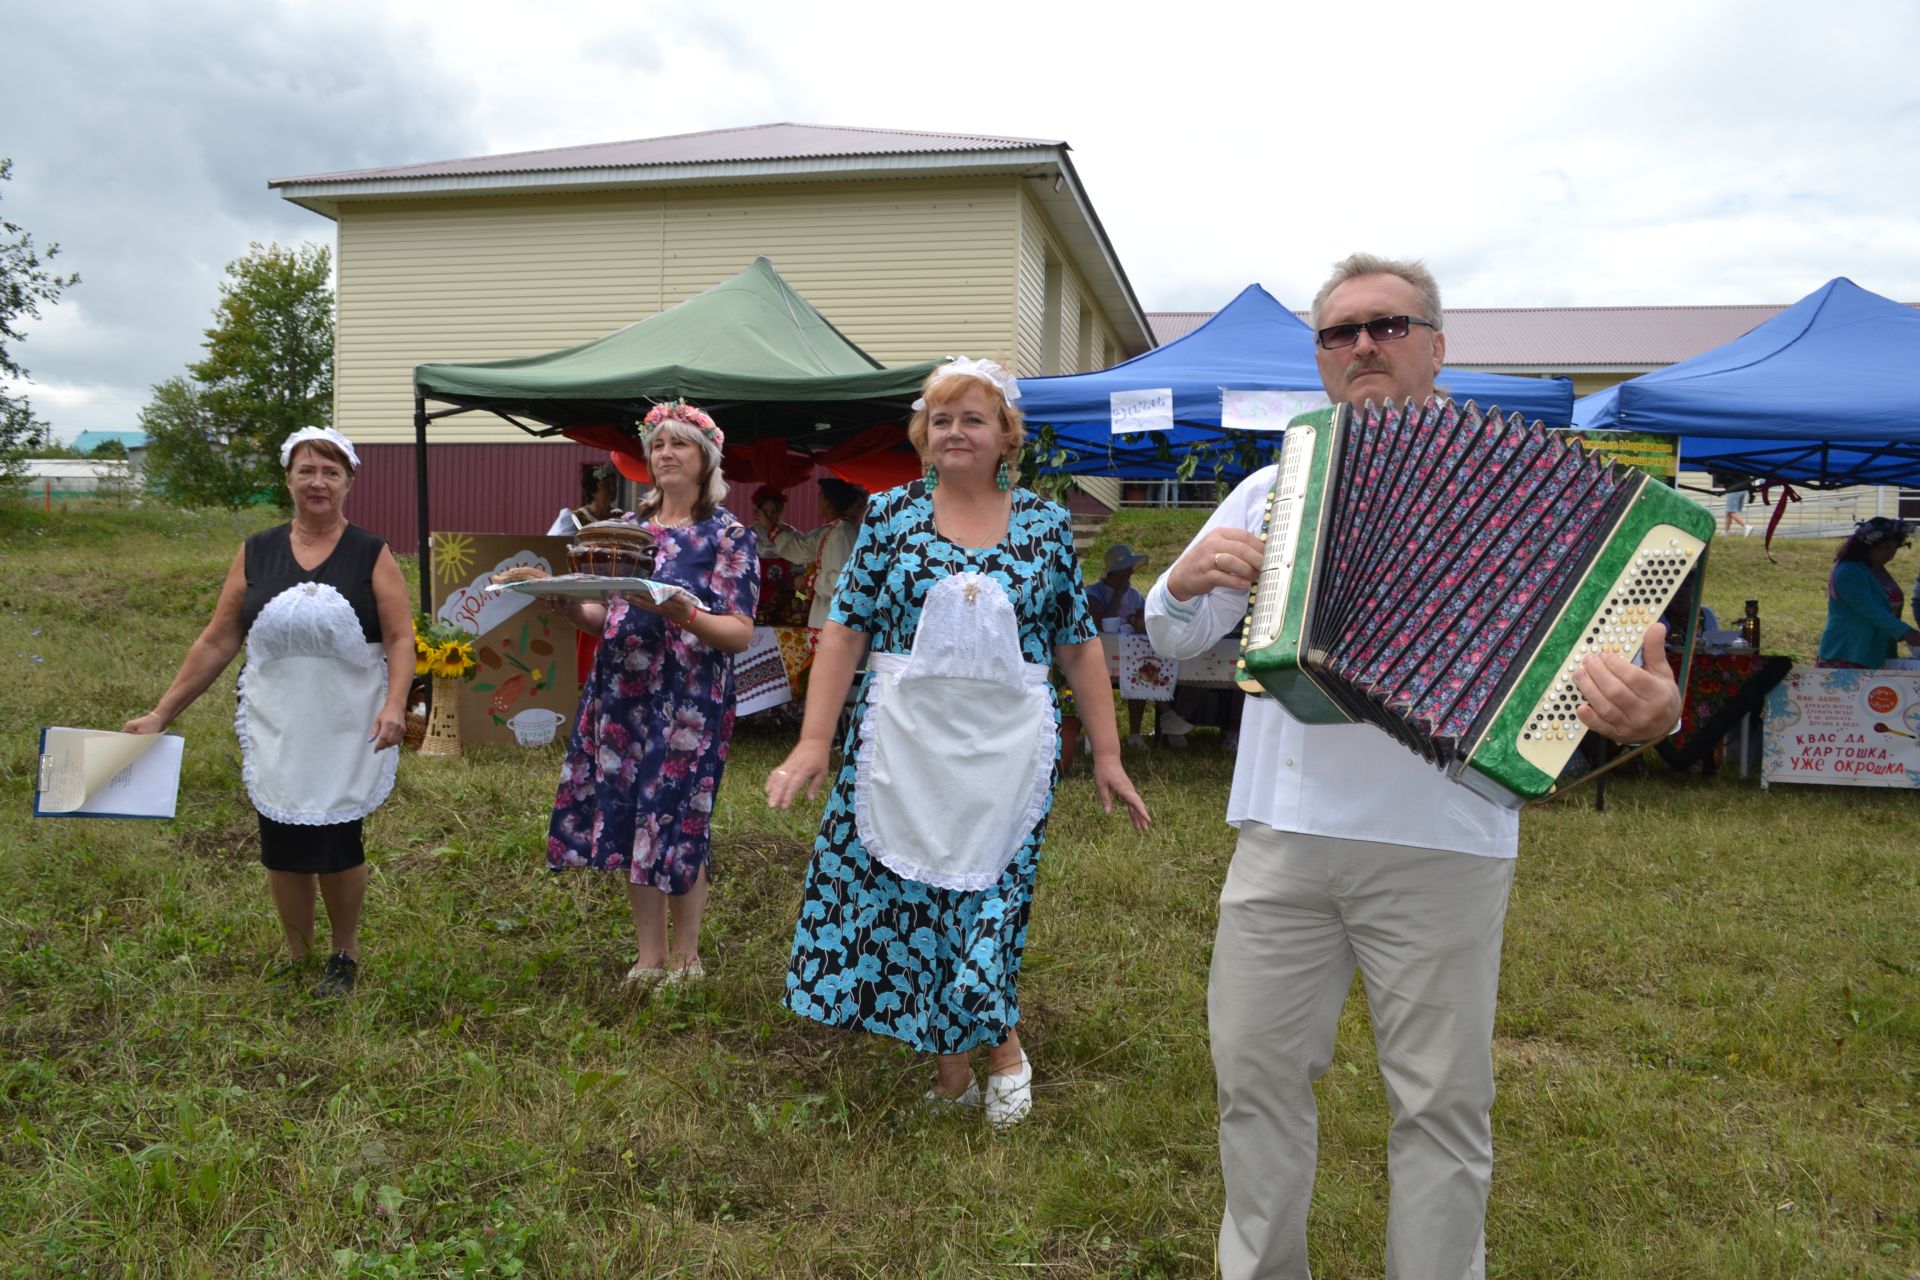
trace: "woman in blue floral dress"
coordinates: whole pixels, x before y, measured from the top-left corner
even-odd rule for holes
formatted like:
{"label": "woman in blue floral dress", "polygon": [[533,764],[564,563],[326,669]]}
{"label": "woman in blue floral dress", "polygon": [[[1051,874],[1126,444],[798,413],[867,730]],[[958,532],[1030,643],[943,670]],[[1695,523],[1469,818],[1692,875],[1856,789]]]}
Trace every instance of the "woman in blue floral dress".
{"label": "woman in blue floral dress", "polygon": [[[766,781],[769,803],[782,809],[824,782],[835,719],[862,655],[870,665],[809,865],[784,998],[792,1011],[826,1024],[892,1036],[937,1056],[937,1077],[929,1099],[984,1108],[996,1128],[1017,1122],[1030,1110],[1032,1068],[1019,1040],[1017,987],[1041,845],[1055,781],[1057,711],[1045,671],[1058,663],[1079,695],[1101,804],[1120,800],[1143,831],[1148,813],[1123,770],[1105,661],[1086,606],[1066,510],[1010,483],[1023,432],[1014,382],[996,363],[959,358],[930,375],[909,432],[927,465],[926,478],[876,497],[840,580],[815,662],[800,743]],[[974,1078],[969,1051],[989,1049],[985,1091]]]}
{"label": "woman in blue floral dress", "polygon": [[672,402],[648,413],[645,440],[653,491],[629,517],[653,533],[659,551],[653,579],[686,589],[657,605],[637,595],[603,604],[569,596],[548,601],[582,629],[603,637],[582,696],[551,818],[546,858],[551,869],[586,868],[624,873],[638,951],[628,982],[672,982],[702,976],[697,937],[709,887],[710,824],[734,722],[732,656],[749,646],[760,580],[754,536],[719,504],[727,489],[720,466],[723,435],[704,411]]}

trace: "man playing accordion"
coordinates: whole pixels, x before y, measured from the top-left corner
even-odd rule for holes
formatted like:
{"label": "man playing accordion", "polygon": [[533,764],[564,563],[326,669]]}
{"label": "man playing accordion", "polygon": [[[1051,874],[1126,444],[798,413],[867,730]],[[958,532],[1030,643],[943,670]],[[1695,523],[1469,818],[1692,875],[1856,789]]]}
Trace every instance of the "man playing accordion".
{"label": "man playing accordion", "polygon": [[[1517,853],[1518,814],[1473,793],[1365,724],[1305,725],[1267,697],[1246,707],[1227,815],[1240,834],[1221,897],[1208,1007],[1227,1198],[1217,1256],[1228,1280],[1308,1277],[1306,1223],[1315,1170],[1317,1119],[1312,1083],[1331,1063],[1339,1016],[1356,967],[1365,983],[1390,1110],[1388,1280],[1460,1280],[1484,1275],[1484,1220],[1491,1174],[1492,1032],[1503,921]],[[1333,403],[1423,400],[1433,394],[1446,347],[1438,285],[1422,263],[1356,254],[1338,264],[1311,308],[1320,374]],[[1173,657],[1198,656],[1240,625],[1262,562],[1261,520],[1277,469],[1269,466],[1241,482],[1146,596],[1146,622],[1156,650]],[[1595,655],[1578,676],[1585,725],[1616,741],[1642,741],[1669,731],[1681,700],[1664,655],[1664,628],[1646,633],[1642,667],[1611,653]]]}

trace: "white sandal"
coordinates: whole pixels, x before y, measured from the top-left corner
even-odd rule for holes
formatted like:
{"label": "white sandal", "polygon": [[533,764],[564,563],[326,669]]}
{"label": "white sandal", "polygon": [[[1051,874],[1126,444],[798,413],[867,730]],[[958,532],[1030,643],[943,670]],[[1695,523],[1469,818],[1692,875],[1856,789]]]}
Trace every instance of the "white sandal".
{"label": "white sandal", "polygon": [[993,1128],[1003,1130],[1012,1127],[1028,1115],[1032,1106],[1032,1071],[1030,1061],[1023,1051],[1019,1068],[1013,1073],[1005,1075],[988,1074],[984,1105],[988,1119]]}

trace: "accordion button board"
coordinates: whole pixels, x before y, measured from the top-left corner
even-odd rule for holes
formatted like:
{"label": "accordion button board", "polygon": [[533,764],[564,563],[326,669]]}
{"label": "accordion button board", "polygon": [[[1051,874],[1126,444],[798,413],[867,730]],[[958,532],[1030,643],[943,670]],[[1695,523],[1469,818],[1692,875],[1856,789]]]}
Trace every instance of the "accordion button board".
{"label": "accordion button board", "polygon": [[1703,562],[1715,521],[1702,507],[1642,473],[1614,465],[1539,424],[1436,398],[1423,405],[1337,406],[1299,417],[1288,427],[1266,513],[1264,563],[1250,596],[1238,674],[1248,692],[1270,694],[1303,723],[1366,723],[1380,728],[1475,792],[1515,808],[1574,781],[1584,734],[1574,673],[1595,652],[1637,655],[1645,633]]}
{"label": "accordion button board", "polygon": [[1630,558],[1625,576],[1620,578],[1545,692],[1537,701],[1518,736],[1517,753],[1547,777],[1560,777],[1587,730],[1576,715],[1584,700],[1573,678],[1589,656],[1609,652],[1630,660],[1639,655],[1647,628],[1659,620],[1705,551],[1705,541],[1672,525],[1660,525],[1648,530]]}

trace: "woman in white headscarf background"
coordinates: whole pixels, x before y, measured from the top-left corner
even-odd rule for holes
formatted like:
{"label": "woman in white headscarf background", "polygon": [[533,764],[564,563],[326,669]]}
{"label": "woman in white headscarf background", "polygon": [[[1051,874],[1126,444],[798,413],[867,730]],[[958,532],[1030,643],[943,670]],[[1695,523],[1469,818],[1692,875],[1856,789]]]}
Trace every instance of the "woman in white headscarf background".
{"label": "woman in white headscarf background", "polygon": [[248,656],[239,680],[236,727],[243,753],[243,779],[259,817],[262,861],[291,959],[279,976],[291,981],[312,970],[317,896],[325,901],[330,934],[329,955],[313,994],[324,997],[345,994],[358,981],[358,927],[368,878],[361,820],[383,802],[393,786],[413,665],[414,638],[404,578],[384,539],[346,521],[344,506],[360,462],[349,440],[330,428],[306,428],[289,435],[280,454],[293,507],[292,521],[248,537],[231,564],[210,621],[190,648],[174,680],[150,712],[125,722],[128,733],[159,733],[210,687],[244,645]]}
{"label": "woman in white headscarf background", "polygon": [[[870,664],[808,869],[787,979],[786,1003],[795,1013],[834,1026],[893,1036],[937,1056],[931,1101],[982,1108],[997,1129],[1016,1123],[1031,1110],[1033,1071],[1018,1032],[1017,990],[1039,855],[1057,773],[1057,716],[1047,669],[1057,662],[1080,699],[1099,798],[1108,811],[1117,798],[1144,831],[1148,813],[1123,769],[1107,670],[1086,603],[1066,510],[1012,484],[1023,432],[1015,382],[998,364],[961,357],[931,373],[908,432],[926,465],[924,479],[875,497],[841,576],[815,659],[800,742],[765,784],[770,805],[783,809],[825,780],[836,719],[862,654]],[[969,1053],[988,1049],[985,1087],[975,1080]]]}

